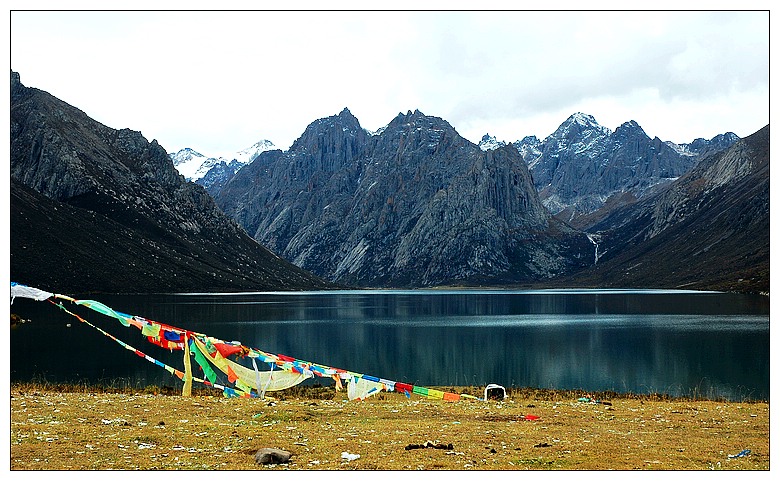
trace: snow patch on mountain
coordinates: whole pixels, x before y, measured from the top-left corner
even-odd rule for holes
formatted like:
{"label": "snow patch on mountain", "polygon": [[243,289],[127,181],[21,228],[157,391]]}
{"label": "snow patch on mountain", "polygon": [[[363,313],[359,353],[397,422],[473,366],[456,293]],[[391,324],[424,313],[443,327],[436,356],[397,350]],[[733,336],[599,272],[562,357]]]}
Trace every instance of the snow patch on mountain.
{"label": "snow patch on mountain", "polygon": [[271,150],[276,148],[274,144],[268,140],[261,140],[253,145],[228,156],[212,157],[208,157],[190,148],[185,148],[175,153],[169,155],[177,171],[189,181],[194,182],[204,177],[212,168],[221,163],[229,164],[234,161],[238,163],[240,167],[252,162],[260,153]]}
{"label": "snow patch on mountain", "polygon": [[178,172],[184,176],[188,180],[192,180],[202,165],[210,160],[202,154],[190,148],[184,148],[175,153],[169,154],[169,156]]}
{"label": "snow patch on mountain", "polygon": [[497,141],[496,136],[490,136],[489,134],[485,134],[482,138],[478,145],[482,151],[494,150],[498,148],[506,145],[506,143],[502,141]]}
{"label": "snow patch on mountain", "polygon": [[676,152],[681,155],[688,156],[692,157],[698,155],[695,152],[691,152],[689,148],[689,144],[684,144],[680,145],[670,141],[666,141],[665,144],[670,147]]}

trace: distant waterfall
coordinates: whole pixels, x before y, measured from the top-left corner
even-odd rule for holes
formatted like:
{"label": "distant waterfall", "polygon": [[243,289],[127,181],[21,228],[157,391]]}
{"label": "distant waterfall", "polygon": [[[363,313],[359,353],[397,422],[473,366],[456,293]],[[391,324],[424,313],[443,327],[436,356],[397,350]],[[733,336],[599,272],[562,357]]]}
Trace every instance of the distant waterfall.
{"label": "distant waterfall", "polygon": [[586,235],[591,243],[595,246],[594,259],[594,265],[596,265],[598,261],[599,257],[599,247],[598,242],[600,239],[600,235],[596,234],[592,234],[586,233]]}

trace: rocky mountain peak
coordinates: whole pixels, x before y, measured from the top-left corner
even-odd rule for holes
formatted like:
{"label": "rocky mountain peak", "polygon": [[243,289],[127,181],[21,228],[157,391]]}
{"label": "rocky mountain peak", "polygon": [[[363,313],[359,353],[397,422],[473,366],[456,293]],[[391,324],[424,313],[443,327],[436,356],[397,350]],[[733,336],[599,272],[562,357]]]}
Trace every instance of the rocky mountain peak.
{"label": "rocky mountain peak", "polygon": [[205,158],[205,156],[191,148],[187,147],[179,150],[179,151],[170,155],[170,157],[175,167],[186,162],[194,158]]}
{"label": "rocky mountain peak", "polygon": [[[345,107],[339,114],[316,120],[308,125],[303,134],[294,142],[290,148],[291,152],[304,151],[316,144],[321,144],[335,141],[345,135],[352,136],[361,135],[367,135],[360,125],[358,119]],[[330,141],[322,140],[326,138],[332,139]]]}
{"label": "rocky mountain peak", "polygon": [[446,121],[439,117],[429,116],[416,109],[414,112],[408,111],[406,115],[399,113],[388,125],[385,130],[403,130],[407,131],[415,129],[417,130],[430,129],[454,131],[454,128]]}
{"label": "rocky mountain peak", "polygon": [[616,130],[616,132],[620,131],[627,132],[640,132],[646,135],[644,131],[638,123],[634,119],[629,121],[625,122],[619,126]]}
{"label": "rocky mountain peak", "polygon": [[486,133],[482,138],[478,145],[481,150],[485,151],[490,150],[494,150],[498,148],[506,145],[506,143],[502,141],[498,141],[495,136],[492,136]]}
{"label": "rocky mountain peak", "polygon": [[316,120],[308,125],[302,137],[306,136],[310,132],[318,134],[323,134],[330,130],[337,128],[345,131],[348,130],[352,131],[361,129],[358,119],[346,108],[338,114]]}
{"label": "rocky mountain peak", "polygon": [[264,139],[257,142],[248,148],[241,151],[240,152],[260,151],[271,150],[275,147],[273,143],[266,139]]}
{"label": "rocky mountain peak", "polygon": [[600,125],[593,116],[579,112],[572,115],[558,127],[554,133],[549,136],[546,140],[553,139],[571,144],[578,142],[587,142],[589,147],[594,140],[604,138],[610,135],[611,131],[606,127]]}
{"label": "rocky mountain peak", "polygon": [[619,139],[628,139],[634,138],[650,139],[640,125],[636,121],[632,120],[622,124],[617,128],[613,134],[614,138]]}
{"label": "rocky mountain peak", "polygon": [[21,83],[20,76],[18,72],[11,71],[10,81],[11,83],[11,101],[18,100],[19,96],[23,93],[23,87],[24,87]]}
{"label": "rocky mountain peak", "polygon": [[563,122],[562,126],[573,126],[575,125],[583,129],[604,129],[604,127],[600,125],[592,115],[580,112],[576,112],[570,116],[567,120]]}
{"label": "rocky mountain peak", "polygon": [[[541,203],[526,167],[513,145],[484,151],[459,135],[448,122],[416,110],[400,113],[375,135],[365,137],[340,135],[342,129],[329,129],[329,134],[315,137],[308,131],[289,152],[264,157],[262,168],[255,163],[240,171],[217,196],[217,203],[259,241],[302,268],[339,282],[367,286],[421,286],[498,276],[505,280],[544,278],[571,269],[588,256],[579,255],[591,249],[587,238],[552,219]],[[564,249],[573,252],[573,259],[560,257]],[[564,247],[562,238],[573,241]]]}
{"label": "rocky mountain peak", "polygon": [[340,120],[342,125],[346,126],[350,126],[360,128],[359,120],[351,113],[351,111],[346,107],[335,117]]}
{"label": "rocky mountain peak", "polygon": [[570,116],[566,121],[570,123],[575,123],[579,124],[583,126],[591,126],[598,125],[595,119],[592,115],[580,112],[576,112]]}
{"label": "rocky mountain peak", "polygon": [[532,170],[536,163],[540,160],[542,153],[541,149],[543,148],[542,142],[534,135],[530,136],[527,136],[520,140],[513,142],[512,144],[518,151],[530,170]]}
{"label": "rocky mountain peak", "polygon": [[731,131],[726,133],[717,135],[709,140],[702,138],[697,138],[689,144],[687,144],[688,149],[695,152],[700,152],[711,149],[713,147],[724,149],[729,147],[738,141],[739,137]]}

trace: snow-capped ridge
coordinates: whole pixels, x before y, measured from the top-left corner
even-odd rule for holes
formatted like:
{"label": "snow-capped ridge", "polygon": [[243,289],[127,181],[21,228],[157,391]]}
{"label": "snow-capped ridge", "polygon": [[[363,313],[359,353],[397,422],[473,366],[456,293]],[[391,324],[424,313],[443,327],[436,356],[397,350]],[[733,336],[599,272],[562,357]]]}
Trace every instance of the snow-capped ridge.
{"label": "snow-capped ridge", "polygon": [[251,162],[259,155],[263,152],[277,149],[271,141],[263,139],[250,146],[231,155],[216,157],[207,157],[191,148],[187,147],[169,155],[178,172],[182,175],[189,181],[194,182],[204,177],[210,169],[221,163],[229,164],[235,160],[239,165],[238,168]]}
{"label": "snow-capped ridge", "polygon": [[502,141],[498,141],[495,136],[491,136],[486,133],[482,138],[478,145],[482,151],[486,151],[493,150],[497,149],[506,145],[506,142]]}

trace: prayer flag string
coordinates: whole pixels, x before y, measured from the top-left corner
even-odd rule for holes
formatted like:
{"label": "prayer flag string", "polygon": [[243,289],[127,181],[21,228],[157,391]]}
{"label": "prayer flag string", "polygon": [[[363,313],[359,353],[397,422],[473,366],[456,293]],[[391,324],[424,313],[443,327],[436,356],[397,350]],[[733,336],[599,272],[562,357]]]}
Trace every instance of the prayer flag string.
{"label": "prayer flag string", "polygon": [[[333,379],[337,390],[342,389],[342,381],[348,381],[348,399],[365,399],[382,391],[398,391],[409,397],[413,394],[433,399],[448,401],[457,401],[465,398],[479,400],[474,396],[447,392],[394,381],[302,360],[279,354],[268,353],[255,348],[248,347],[236,341],[228,342],[203,334],[120,312],[99,302],[91,300],[77,300],[69,296],[49,292],[12,282],[11,287],[12,302],[15,297],[24,297],[36,300],[46,300],[112,339],[128,350],[156,365],[163,368],[184,382],[183,394],[188,395],[188,382],[194,381],[222,390],[226,397],[263,397],[266,391],[275,391],[289,388],[313,376]],[[185,373],[145,354],[65,308],[61,303],[56,303],[51,299],[63,299],[117,320],[125,327],[137,327],[150,343],[172,350],[183,350],[185,354]],[[190,353],[203,371],[206,379],[193,378],[189,366]],[[216,383],[217,375],[212,366],[224,373],[235,388]],[[229,356],[250,357],[254,368],[249,368],[229,359]],[[270,365],[271,371],[258,371],[255,359]]]}

